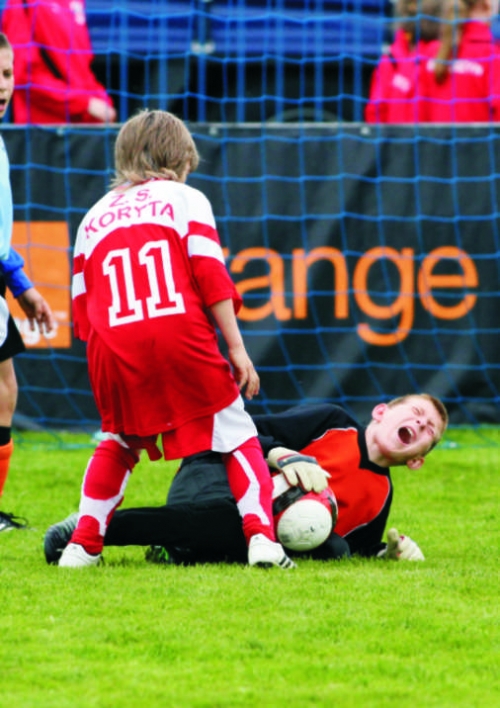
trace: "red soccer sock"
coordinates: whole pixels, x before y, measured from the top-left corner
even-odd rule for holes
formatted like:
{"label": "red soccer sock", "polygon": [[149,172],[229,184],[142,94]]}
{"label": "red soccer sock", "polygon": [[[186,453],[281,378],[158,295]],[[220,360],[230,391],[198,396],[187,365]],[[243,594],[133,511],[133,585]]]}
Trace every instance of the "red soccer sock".
{"label": "red soccer sock", "polygon": [[0,446],[0,497],[2,496],[4,487],[6,482],[9,470],[10,462],[13,452],[14,446],[12,438],[7,444]]}
{"label": "red soccer sock", "polygon": [[262,449],[257,438],[251,438],[234,451],[223,455],[223,459],[227,471],[229,484],[242,518],[243,531],[248,545],[252,536],[259,533],[263,534],[272,541],[276,540],[274,529],[272,510],[272,498],[273,484],[267,464],[263,456]]}
{"label": "red soccer sock", "polygon": [[80,505],[80,516],[78,524],[71,538],[71,542],[81,544],[88,554],[98,554],[102,552],[104,537],[107,527],[116,509],[122,502],[129,475],[139,458],[134,451],[123,447],[114,440],[108,440],[100,443],[96,449],[89,463],[83,481]]}

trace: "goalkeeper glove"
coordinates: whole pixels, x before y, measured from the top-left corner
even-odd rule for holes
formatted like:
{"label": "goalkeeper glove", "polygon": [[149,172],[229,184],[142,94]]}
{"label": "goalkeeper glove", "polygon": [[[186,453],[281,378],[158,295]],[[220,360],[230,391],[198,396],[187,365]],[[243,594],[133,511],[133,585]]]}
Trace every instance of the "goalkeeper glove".
{"label": "goalkeeper glove", "polygon": [[319,493],[327,488],[330,475],[318,465],[316,458],[302,454],[298,452],[281,447],[273,448],[268,454],[267,461],[270,467],[281,470],[287,482],[292,486],[300,486],[307,492],[312,491]]}
{"label": "goalkeeper glove", "polygon": [[426,560],[417,543],[407,536],[399,535],[396,528],[390,528],[387,534],[387,547],[379,553],[378,556],[389,560],[400,560],[421,561]]}

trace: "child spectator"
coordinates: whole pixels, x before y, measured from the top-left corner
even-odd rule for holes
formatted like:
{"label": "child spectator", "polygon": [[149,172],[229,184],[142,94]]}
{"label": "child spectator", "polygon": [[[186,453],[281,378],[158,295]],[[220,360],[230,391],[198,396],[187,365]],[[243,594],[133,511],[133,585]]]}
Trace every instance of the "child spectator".
{"label": "child spectator", "polygon": [[[106,529],[122,499],[129,475],[139,459],[139,450],[146,449],[150,459],[176,459],[209,450],[222,453],[232,491],[242,518],[250,565],[294,567],[275,538],[272,513],[272,482],[252,418],[245,412],[239,389],[246,388],[247,399],[259,392],[259,378],[244,347],[235,314],[242,302],[225,266],[211,206],[202,193],[185,184],[188,174],[198,166],[199,158],[193,138],[182,121],[165,111],[144,111],[124,123],[115,142],[115,187],[90,209],[79,228],[75,246],[73,282],[73,316],[75,335],[86,342],[90,380],[105,434],[90,461],[83,480],[78,525],[58,564],[65,567],[82,567],[98,563]],[[235,375],[220,352],[213,319],[221,331]],[[159,435],[162,440],[163,456],[156,444]]]}
{"label": "child spectator", "polygon": [[398,18],[396,35],[388,53],[382,57],[372,76],[368,102],[365,113],[365,120],[370,123],[416,123],[419,119],[419,81],[420,65],[429,55],[430,48],[435,46],[431,41],[437,39],[439,28],[437,18],[440,12],[440,0],[398,0],[394,10]]}
{"label": "child spectator", "polygon": [[116,112],[105,89],[97,80],[91,68],[93,56],[86,20],[84,0],[7,0],[2,16],[2,30],[8,37],[15,50],[15,80],[17,88],[13,101],[13,122],[18,123],[50,124],[59,123],[100,123],[113,122],[116,117]]}
{"label": "child spectator", "polygon": [[450,123],[459,122],[487,122],[500,120],[500,54],[491,31],[490,23],[499,10],[499,0],[448,0],[445,4],[440,40],[433,52],[433,59],[426,61],[422,75],[422,88],[423,98],[421,119],[428,122]]}

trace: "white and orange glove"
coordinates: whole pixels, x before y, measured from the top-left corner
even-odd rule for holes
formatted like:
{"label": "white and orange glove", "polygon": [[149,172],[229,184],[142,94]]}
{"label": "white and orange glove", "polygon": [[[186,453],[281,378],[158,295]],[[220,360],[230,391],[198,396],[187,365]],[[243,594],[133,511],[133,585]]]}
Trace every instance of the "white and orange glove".
{"label": "white and orange glove", "polygon": [[327,488],[330,475],[322,468],[318,464],[316,458],[302,454],[298,452],[281,447],[277,447],[270,450],[267,457],[267,461],[269,466],[274,469],[281,470],[287,481],[291,486],[299,486],[307,492],[312,491],[319,493]]}
{"label": "white and orange glove", "polygon": [[377,556],[389,560],[425,561],[425,557],[416,542],[409,537],[398,533],[397,529],[391,527],[387,534],[387,546]]}

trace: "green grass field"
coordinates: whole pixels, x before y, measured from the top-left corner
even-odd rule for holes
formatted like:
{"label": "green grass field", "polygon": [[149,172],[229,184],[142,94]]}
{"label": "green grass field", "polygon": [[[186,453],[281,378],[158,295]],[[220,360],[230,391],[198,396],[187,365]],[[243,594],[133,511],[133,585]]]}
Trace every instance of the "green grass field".
{"label": "green grass field", "polygon": [[[201,566],[185,568],[147,565],[142,548],[106,548],[105,566],[75,571],[45,565],[41,542],[47,527],[77,508],[81,480],[91,447],[68,448],[69,443],[89,442],[88,438],[65,438],[66,449],[50,449],[42,438],[30,433],[18,439],[2,508],[27,517],[35,530],[0,533],[0,700],[11,708],[238,708],[331,708],[496,708],[500,705],[499,490],[500,430],[490,429],[485,436],[473,431],[452,430],[418,473],[394,469],[395,499],[390,523],[417,541],[427,557],[424,563],[354,560],[331,563],[303,561],[295,572],[265,571],[241,566]],[[173,469],[164,464],[141,461],[130,482],[124,505],[162,504]]]}

